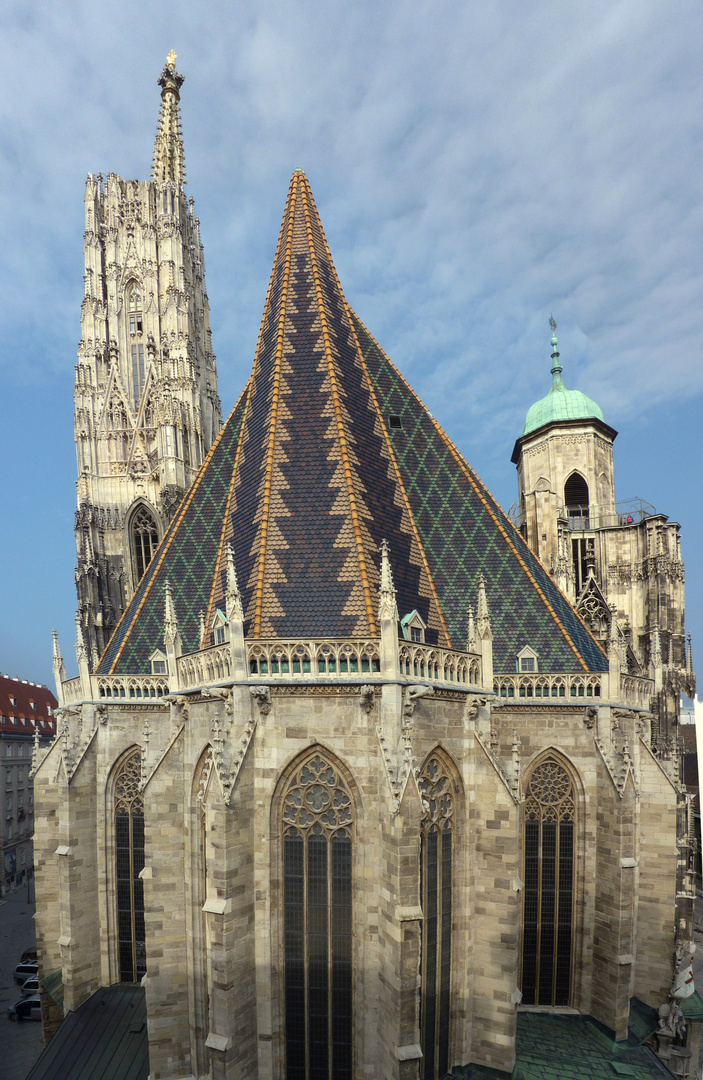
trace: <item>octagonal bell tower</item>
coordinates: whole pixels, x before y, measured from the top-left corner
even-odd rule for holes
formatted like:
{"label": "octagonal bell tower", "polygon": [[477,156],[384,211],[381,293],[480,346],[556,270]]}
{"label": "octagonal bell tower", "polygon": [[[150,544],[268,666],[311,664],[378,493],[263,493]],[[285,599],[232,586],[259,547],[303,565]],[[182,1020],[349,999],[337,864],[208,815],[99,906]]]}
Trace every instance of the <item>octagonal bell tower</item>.
{"label": "octagonal bell tower", "polygon": [[580,391],[567,389],[563,381],[555,323],[551,319],[552,331],[552,385],[548,394],[530,407],[521,436],[516,441],[511,461],[517,465],[519,494],[520,526],[530,546],[556,577],[564,591],[576,601],[586,576],[586,544],[582,555],[571,550],[570,535],[572,531],[590,531],[591,525],[617,524],[613,459],[613,445],[617,432],[605,423],[600,406]]}

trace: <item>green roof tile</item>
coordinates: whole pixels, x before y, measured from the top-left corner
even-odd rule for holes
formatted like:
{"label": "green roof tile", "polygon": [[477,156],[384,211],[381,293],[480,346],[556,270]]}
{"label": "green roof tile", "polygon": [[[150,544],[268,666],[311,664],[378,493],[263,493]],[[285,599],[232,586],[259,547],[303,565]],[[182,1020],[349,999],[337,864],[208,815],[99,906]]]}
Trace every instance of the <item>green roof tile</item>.
{"label": "green roof tile", "polygon": [[231,542],[245,614],[246,637],[364,637],[377,634],[380,544],[387,539],[400,618],[416,609],[426,625],[426,643],[465,648],[469,604],[476,605],[479,579],[485,580],[493,637],[495,671],[514,672],[517,653],[528,643],[537,652],[541,672],[600,672],[608,669],[606,655],[506,515],[348,305],[339,282],[306,176],[296,171],[289,190],[250,380],[177,512],[100,661],[98,673],[148,674],[150,655],[163,645],[165,585],[170,584],[184,652],[200,648],[200,612],[206,614],[208,633],[216,607],[224,608],[224,547]]}

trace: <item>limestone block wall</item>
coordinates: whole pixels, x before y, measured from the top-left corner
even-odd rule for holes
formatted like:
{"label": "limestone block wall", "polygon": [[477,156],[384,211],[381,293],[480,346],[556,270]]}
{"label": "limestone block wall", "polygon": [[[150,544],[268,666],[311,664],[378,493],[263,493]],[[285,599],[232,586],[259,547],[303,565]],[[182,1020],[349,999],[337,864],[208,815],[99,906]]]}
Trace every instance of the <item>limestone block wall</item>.
{"label": "limestone block wall", "polygon": [[191,1075],[188,1003],[188,973],[184,960],[186,935],[185,930],[185,882],[183,740],[179,738],[169,749],[166,761],[150,776],[144,790],[145,864],[143,872],[147,961],[146,992],[150,1056],[150,1072],[153,1079]]}
{"label": "limestone block wall", "polygon": [[643,740],[640,744],[640,827],[638,857],[639,885],[637,915],[637,946],[633,993],[655,1009],[666,999],[672,979],[675,932],[674,916],[676,893],[676,878],[671,868],[676,851],[676,829],[677,797],[673,784]]}
{"label": "limestone block wall", "polygon": [[94,946],[100,937],[98,910],[96,808],[97,791],[95,747],[90,744],[70,782],[60,785],[60,846],[67,852],[58,856],[61,899],[61,942],[64,972],[64,1002],[66,1011],[74,1010],[100,986],[100,953]]}
{"label": "limestone block wall", "polygon": [[[513,1064],[521,940],[524,812],[521,802],[531,770],[547,751],[560,755],[575,782],[576,840],[572,1004],[622,1034],[626,1027],[628,998],[633,991],[654,1005],[670,977],[675,891],[676,793],[646,745],[635,739],[634,717],[622,712],[617,730],[610,710],[601,706],[596,725],[592,710],[573,704],[475,706],[460,693],[440,691],[413,701],[396,693],[382,712],[380,687],[370,701],[354,686],[275,686],[257,696],[246,686],[160,705],[109,704],[100,723],[85,705],[86,733],[69,782],[64,763],[64,742],[55,743],[36,774],[38,931],[43,972],[63,967],[67,1001],[73,1009],[98,985],[118,981],[114,889],[113,776],[130,747],[140,746],[143,762],[146,849],[144,873],[150,1054],[153,1080],[210,1074],[214,1080],[281,1080],[285,1053],[282,831],[283,796],[302,756],[318,750],[335,763],[353,802],[353,945],[354,1071],[359,1080],[415,1080],[419,1076],[421,943],[420,828],[425,811],[409,761],[421,770],[432,753],[442,754],[452,774],[456,801],[453,838],[451,1066],[473,1062],[509,1072]],[[635,774],[620,792],[613,777],[615,733],[633,745]]]}
{"label": "limestone block wall", "polygon": [[591,1013],[615,1032],[616,1039],[626,1038],[629,1013],[630,981],[634,955],[634,912],[635,890],[634,866],[635,838],[635,797],[634,784],[630,775],[620,798],[609,772],[604,763],[598,770],[598,791],[599,799],[596,838],[596,865],[593,957],[593,986]]}
{"label": "limestone block wall", "polygon": [[468,819],[472,849],[470,886],[471,900],[470,910],[472,945],[468,965],[468,976],[471,980],[472,1032],[470,1061],[510,1073],[515,1060],[516,1000],[515,993],[518,980],[518,936],[519,932],[518,849],[516,838],[519,817],[518,808],[483,746],[474,737],[471,755],[471,772],[468,801]]}
{"label": "limestone block wall", "polygon": [[[60,936],[60,903],[58,858],[55,853],[59,843],[59,786],[54,781],[61,764],[60,755],[55,741],[34,778],[35,815],[34,832],[34,851],[35,889],[38,900],[35,920],[39,971],[39,979],[44,978],[63,967],[63,960],[58,940]],[[62,1019],[61,1013],[44,992],[42,998],[42,1018],[45,1042],[54,1034]]]}

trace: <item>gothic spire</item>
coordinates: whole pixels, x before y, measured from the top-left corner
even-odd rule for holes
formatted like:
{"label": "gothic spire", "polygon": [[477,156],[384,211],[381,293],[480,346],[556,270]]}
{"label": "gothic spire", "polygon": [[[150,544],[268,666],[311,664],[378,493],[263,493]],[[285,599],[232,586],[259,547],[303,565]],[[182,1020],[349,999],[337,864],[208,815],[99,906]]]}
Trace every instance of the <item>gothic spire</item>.
{"label": "gothic spire", "polygon": [[179,104],[180,100],[180,88],[185,78],[175,70],[176,54],[172,49],[166,59],[166,63],[158,80],[161,90],[162,103],[155,142],[152,176],[153,181],[174,181],[179,184],[185,184],[186,180]]}

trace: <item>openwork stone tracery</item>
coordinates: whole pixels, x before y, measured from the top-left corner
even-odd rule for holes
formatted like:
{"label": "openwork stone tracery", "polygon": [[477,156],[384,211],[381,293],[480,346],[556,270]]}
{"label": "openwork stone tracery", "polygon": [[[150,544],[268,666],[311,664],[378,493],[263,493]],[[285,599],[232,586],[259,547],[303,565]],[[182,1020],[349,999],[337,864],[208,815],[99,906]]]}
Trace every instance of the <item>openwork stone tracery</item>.
{"label": "openwork stone tracery", "polygon": [[576,813],[575,790],[569,773],[555,757],[550,756],[534,769],[527,784],[525,808],[525,870],[522,993],[524,1004],[565,1006],[570,1004],[574,884],[574,826]]}
{"label": "openwork stone tracery", "polygon": [[141,752],[136,748],[120,766],[114,784],[114,822],[118,944],[120,982],[139,982],[146,972],[146,956],[143,883],[139,875],[144,866],[144,803],[140,792],[141,772]]}
{"label": "openwork stone tracery", "polygon": [[426,761],[418,781],[424,812],[421,829],[423,930],[422,967],[422,1012],[421,1021],[423,1057],[422,1080],[434,1080],[447,1074],[449,1063],[449,1038],[451,971],[453,833],[455,822],[456,793],[448,765],[441,754],[435,753]]}
{"label": "openwork stone tracery", "polygon": [[286,1074],[292,1080],[310,1080],[314,1077],[352,1080],[352,852],[353,808],[350,794],[338,768],[324,755],[316,752],[295,768],[282,799],[281,825],[283,845],[286,1032]]}

